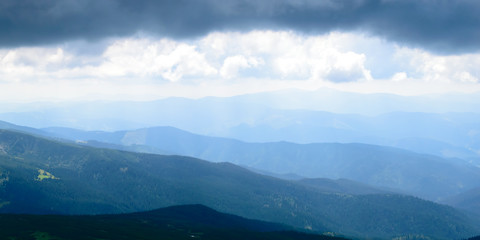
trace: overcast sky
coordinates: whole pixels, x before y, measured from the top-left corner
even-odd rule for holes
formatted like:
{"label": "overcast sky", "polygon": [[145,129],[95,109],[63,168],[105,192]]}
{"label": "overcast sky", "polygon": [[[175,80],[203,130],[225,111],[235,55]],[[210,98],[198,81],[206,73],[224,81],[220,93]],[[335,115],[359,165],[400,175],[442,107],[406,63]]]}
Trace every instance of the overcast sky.
{"label": "overcast sky", "polygon": [[480,91],[480,1],[390,0],[329,1],[311,0],[173,0],[168,1],[88,0],[1,0],[0,5],[0,101],[22,101],[80,99],[128,99],[143,100],[174,96],[192,97],[211,96],[227,96],[245,93],[294,88],[314,90],[323,87],[359,92],[386,92],[408,95],[449,92],[465,92]]}

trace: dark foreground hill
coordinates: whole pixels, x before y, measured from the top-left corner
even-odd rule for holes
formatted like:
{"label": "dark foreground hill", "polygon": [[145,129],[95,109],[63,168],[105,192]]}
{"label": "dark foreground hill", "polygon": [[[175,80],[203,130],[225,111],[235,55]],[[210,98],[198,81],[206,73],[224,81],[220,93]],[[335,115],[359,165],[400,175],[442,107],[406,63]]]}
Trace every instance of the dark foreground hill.
{"label": "dark foreground hill", "polygon": [[428,236],[435,239],[457,239],[477,235],[479,232],[472,220],[453,208],[412,197],[390,194],[353,195],[325,192],[306,184],[259,175],[229,163],[212,163],[188,157],[152,155],[93,148],[82,146],[55,142],[20,133],[0,130],[0,213],[16,213],[97,214],[135,212],[182,204],[202,204],[220,211],[249,218],[281,223],[316,232],[334,232],[346,235],[368,238],[376,237],[389,238],[403,236]]}
{"label": "dark foreground hill", "polygon": [[185,239],[233,239],[309,240],[339,240],[343,238],[303,233],[292,231],[292,228],[277,224],[247,219],[232,215],[221,213],[201,205],[185,205],[159,209],[147,212],[142,212],[129,214],[86,216],[38,215],[20,215],[4,214],[0,215],[0,239],[54,239],[58,240],[67,239],[71,240],[82,239],[142,239],[147,240],[152,239],[174,239],[178,240]]}

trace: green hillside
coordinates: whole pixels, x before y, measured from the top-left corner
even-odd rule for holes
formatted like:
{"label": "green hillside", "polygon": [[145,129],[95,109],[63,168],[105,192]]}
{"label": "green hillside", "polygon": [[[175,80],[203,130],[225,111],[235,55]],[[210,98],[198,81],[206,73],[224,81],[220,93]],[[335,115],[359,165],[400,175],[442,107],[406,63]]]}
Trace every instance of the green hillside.
{"label": "green hillside", "polygon": [[218,212],[201,205],[184,205],[137,213],[116,215],[78,216],[46,215],[0,215],[0,239],[53,239],[58,240],[65,239],[114,239],[118,240],[123,239],[176,239],[263,239],[296,240],[333,240],[342,238],[296,232],[288,227],[271,223],[247,219]]}
{"label": "green hillside", "polygon": [[71,144],[59,143],[20,133],[0,130],[0,200],[1,204],[0,213],[36,213],[87,214],[120,213],[141,211],[182,204],[202,204],[220,211],[249,218],[281,223],[316,232],[334,232],[350,236],[387,238],[407,235],[422,236],[429,236],[436,239],[448,239],[474,236],[478,231],[470,219],[453,208],[412,197],[390,194],[352,195],[324,192],[314,187],[292,181],[282,180],[253,173],[230,163],[212,163],[188,157],[145,154],[93,148]]}
{"label": "green hillside", "polygon": [[[291,173],[311,178],[344,178],[354,180],[374,186],[401,190],[410,194],[434,201],[450,196],[458,194],[468,189],[476,187],[480,184],[480,169],[457,159],[451,160],[430,155],[420,154],[396,148],[356,143],[347,144],[329,143],[298,144],[285,142],[257,143],[248,143],[230,139],[201,136],[170,127],[156,127],[129,131],[110,132],[85,132],[73,129],[53,128],[44,130],[55,136],[75,140],[93,140],[122,145],[121,149],[157,153],[171,153],[199,158],[215,162],[228,162],[274,173],[286,174]],[[104,147],[106,145],[93,142],[94,146]]]}

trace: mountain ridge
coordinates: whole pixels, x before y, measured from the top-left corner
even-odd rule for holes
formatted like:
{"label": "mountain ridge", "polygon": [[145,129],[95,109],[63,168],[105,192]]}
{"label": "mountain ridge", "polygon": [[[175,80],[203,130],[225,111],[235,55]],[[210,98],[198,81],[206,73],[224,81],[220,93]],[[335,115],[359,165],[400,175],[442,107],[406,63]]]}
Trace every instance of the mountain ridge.
{"label": "mountain ridge", "polygon": [[120,145],[126,146],[126,150],[176,154],[200,158],[214,162],[225,161],[252,168],[279,174],[295,174],[310,178],[324,177],[333,179],[346,178],[378,187],[397,189],[432,200],[438,200],[448,196],[457,194],[469,188],[477,187],[480,180],[480,168],[473,167],[464,161],[453,159],[445,159],[431,155],[416,153],[392,147],[357,143],[322,143],[298,144],[287,142],[249,143],[238,140],[225,138],[209,137],[191,133],[171,127],[155,127],[129,131],[107,132],[86,132],[78,130],[66,129],[66,133],[62,133],[63,128],[43,129],[54,136],[79,140],[89,140],[104,141]]}
{"label": "mountain ridge", "polygon": [[[170,98],[146,102],[134,102],[130,101],[73,103],[53,104],[49,107],[45,106],[30,111],[8,112],[0,113],[0,118],[13,123],[41,128],[54,126],[69,127],[82,129],[114,131],[157,126],[170,126],[205,135],[234,138],[250,142],[285,141],[301,143],[324,142],[361,142],[380,145],[397,146],[417,151],[422,150],[428,153],[444,157],[472,158],[480,162],[480,156],[477,152],[480,148],[478,134],[471,134],[479,131],[479,107],[474,107],[475,111],[461,108],[465,106],[465,99],[459,101],[451,111],[428,111],[436,108],[415,109],[408,111],[408,107],[417,107],[421,104],[406,103],[407,109],[390,108],[391,104],[387,101],[376,101],[368,100],[369,104],[359,104],[362,109],[371,110],[375,104],[389,110],[375,115],[340,113],[333,111],[337,103],[346,105],[362,101],[342,101],[344,102],[317,100],[305,101],[310,98],[324,98],[323,91],[294,93],[288,98],[279,97],[289,93],[273,93],[225,98],[204,98],[198,99]],[[402,143],[407,139],[422,139],[423,143],[434,146],[434,148],[420,148]],[[427,96],[420,99],[426,99],[435,105],[446,106],[449,102],[441,104],[435,101],[435,96]],[[299,104],[314,105],[310,108],[297,106]],[[326,96],[339,97],[326,91]],[[289,102],[295,106],[284,108]],[[451,98],[466,98],[463,96],[455,96]]]}
{"label": "mountain ridge", "polygon": [[[273,221],[317,232],[332,232],[361,237],[380,237],[384,238],[423,233],[438,239],[445,239],[472,236],[477,232],[474,221],[453,208],[412,197],[393,194],[361,195],[351,195],[328,193],[323,193],[317,189],[297,183],[257,174],[229,163],[212,163],[188,157],[152,155],[94,148],[52,141],[16,132],[0,130],[0,143],[5,151],[0,156],[0,170],[3,180],[0,188],[1,212],[34,213],[94,214],[137,211],[182,204],[203,204],[223,212],[260,220]],[[41,169],[55,177],[38,180]],[[436,219],[434,225],[430,224],[432,219]]]}

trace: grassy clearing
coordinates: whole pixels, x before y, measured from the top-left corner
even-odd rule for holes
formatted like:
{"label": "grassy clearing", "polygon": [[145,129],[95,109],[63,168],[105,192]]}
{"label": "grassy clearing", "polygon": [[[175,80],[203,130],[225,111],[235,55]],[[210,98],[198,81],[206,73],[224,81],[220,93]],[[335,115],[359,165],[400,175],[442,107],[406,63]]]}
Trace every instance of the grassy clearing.
{"label": "grassy clearing", "polygon": [[60,179],[56,177],[50,173],[42,169],[38,169],[38,173],[39,173],[36,179],[37,181],[41,181],[45,179]]}

